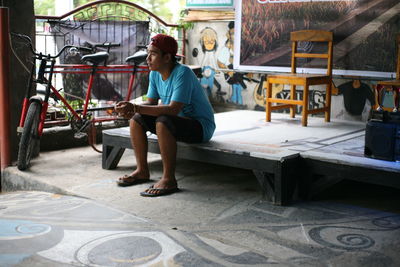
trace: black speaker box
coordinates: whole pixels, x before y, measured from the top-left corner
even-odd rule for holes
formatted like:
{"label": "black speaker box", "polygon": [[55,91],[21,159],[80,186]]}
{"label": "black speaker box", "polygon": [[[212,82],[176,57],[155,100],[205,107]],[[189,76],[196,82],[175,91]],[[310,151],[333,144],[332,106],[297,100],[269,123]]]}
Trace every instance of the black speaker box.
{"label": "black speaker box", "polygon": [[388,121],[387,122],[370,120],[368,121],[366,126],[365,143],[364,153],[366,157],[391,161],[400,161],[400,124],[396,122],[392,122]]}

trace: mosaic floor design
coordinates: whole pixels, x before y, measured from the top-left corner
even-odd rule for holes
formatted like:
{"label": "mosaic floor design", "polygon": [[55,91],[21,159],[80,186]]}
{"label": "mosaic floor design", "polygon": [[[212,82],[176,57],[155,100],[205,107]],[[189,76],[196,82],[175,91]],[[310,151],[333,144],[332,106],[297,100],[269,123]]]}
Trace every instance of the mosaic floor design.
{"label": "mosaic floor design", "polygon": [[400,215],[338,204],[321,203],[317,202],[296,204],[290,207],[273,206],[262,201],[256,201],[248,205],[237,206],[220,214],[218,218],[207,224],[203,223],[170,227],[110,208],[88,199],[38,192],[17,192],[0,195],[0,266],[7,266],[398,266],[400,262],[398,251],[400,244]]}

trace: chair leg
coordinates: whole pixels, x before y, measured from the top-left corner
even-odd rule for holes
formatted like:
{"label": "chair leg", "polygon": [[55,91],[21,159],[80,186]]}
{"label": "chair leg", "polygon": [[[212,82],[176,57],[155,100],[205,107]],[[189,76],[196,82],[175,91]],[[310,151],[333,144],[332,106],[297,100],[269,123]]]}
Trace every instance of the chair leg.
{"label": "chair leg", "polygon": [[386,90],[384,86],[379,84],[377,84],[376,87],[377,106],[376,110],[382,110],[383,108],[383,101],[385,96],[385,92]]}
{"label": "chair leg", "polygon": [[396,86],[392,86],[393,96],[393,104],[394,102],[393,112],[397,112],[398,110],[398,88]]}
{"label": "chair leg", "polygon": [[268,82],[267,81],[266,98],[266,121],[269,122],[271,121],[271,102],[268,101],[268,99],[272,97],[272,83]]}
{"label": "chair leg", "polygon": [[396,93],[395,104],[397,111],[399,111],[400,109],[400,87],[395,87],[394,89]]}
{"label": "chair leg", "polygon": [[[291,85],[290,94],[290,98],[291,100],[295,100],[297,99],[296,94],[296,85]],[[291,118],[295,118],[296,110],[296,106],[294,105],[293,104],[290,108],[290,116]]]}
{"label": "chair leg", "polygon": [[308,112],[309,109],[308,106],[309,85],[307,84],[304,85],[303,96],[303,105],[302,103],[303,108],[302,113],[302,126],[307,126]]}
{"label": "chair leg", "polygon": [[332,83],[328,83],[326,89],[326,94],[325,105],[326,109],[325,114],[325,122],[330,122],[331,106],[331,97]]}

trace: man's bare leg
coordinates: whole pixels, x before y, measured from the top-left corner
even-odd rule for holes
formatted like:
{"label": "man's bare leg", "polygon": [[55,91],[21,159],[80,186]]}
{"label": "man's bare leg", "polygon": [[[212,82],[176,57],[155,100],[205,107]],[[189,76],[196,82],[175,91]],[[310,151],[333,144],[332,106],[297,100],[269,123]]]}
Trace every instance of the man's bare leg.
{"label": "man's bare leg", "polygon": [[[165,124],[157,121],[156,128],[157,135],[163,166],[163,174],[161,180],[157,182],[154,186],[154,188],[163,189],[169,189],[177,187],[177,182],[175,176],[176,159],[177,149],[177,145],[175,137],[171,133]],[[156,190],[149,189],[145,190],[150,193],[155,193]]]}
{"label": "man's bare leg", "polygon": [[137,165],[136,169],[129,175],[125,178],[119,178],[127,182],[131,182],[131,181],[139,179],[143,179],[148,180],[150,177],[147,158],[148,146],[148,142],[146,133],[141,125],[134,120],[132,118],[130,121],[130,138],[132,146],[134,149]]}

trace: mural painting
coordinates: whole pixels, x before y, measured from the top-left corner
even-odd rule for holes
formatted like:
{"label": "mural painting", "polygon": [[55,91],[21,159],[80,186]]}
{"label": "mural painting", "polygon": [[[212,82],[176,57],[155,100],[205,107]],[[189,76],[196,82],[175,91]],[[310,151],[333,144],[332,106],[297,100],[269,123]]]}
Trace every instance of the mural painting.
{"label": "mural painting", "polygon": [[336,87],[334,84],[333,90],[337,93],[332,98],[332,107],[332,111],[336,111],[332,115],[333,118],[348,120],[365,121],[367,120],[371,110],[374,106],[376,101],[375,102],[374,86],[365,81],[356,78],[351,80],[343,82]]}
{"label": "mural painting", "polygon": [[[237,72],[233,70],[234,32],[234,21],[225,22],[197,23],[193,29],[188,32],[189,39],[187,47],[188,64],[201,66],[202,71],[201,75],[200,82],[213,105],[229,108],[238,109],[263,109],[262,84],[261,82],[265,76],[260,74]],[[260,95],[254,100],[253,92]]]}
{"label": "mural painting", "polygon": [[[223,47],[220,51],[217,60],[218,66],[222,69],[233,69],[233,59],[234,51],[233,53],[234,41],[234,22],[228,22],[228,29],[226,35],[226,40]],[[229,71],[224,73],[224,77],[226,82],[230,85],[231,89],[231,97],[227,101],[231,103],[239,105],[243,105],[242,90],[248,88],[244,82],[244,74],[239,72]]]}
{"label": "mural painting", "polygon": [[209,27],[205,27],[200,33],[201,37],[200,39],[200,43],[203,54],[203,58],[201,63],[202,69],[202,77],[200,80],[202,86],[206,91],[207,95],[210,97],[212,94],[212,89],[216,86],[217,90],[216,94],[221,94],[221,86],[219,82],[215,79],[215,75],[217,68],[215,60],[216,55],[215,55],[218,45],[218,39],[216,31]]}
{"label": "mural painting", "polygon": [[[188,33],[189,37],[187,47],[187,64],[201,66],[202,71],[200,81],[211,102],[216,110],[220,109],[244,109],[265,111],[265,91],[263,82],[266,79],[267,73],[252,71],[245,72],[236,70],[233,65],[234,59],[234,34],[235,26],[234,21],[228,21],[226,22],[198,22],[194,26]],[[375,104],[375,99],[373,90],[374,86],[370,81],[361,81],[359,76],[351,79],[335,79],[334,84],[334,92],[332,98],[332,118],[356,121],[366,121],[368,117],[371,107]],[[317,87],[310,87],[310,108],[315,108],[324,107],[325,91],[321,90]],[[290,88],[283,85],[273,84],[273,95],[279,98],[289,98]],[[303,91],[300,87],[297,93],[297,99],[301,99]],[[296,109],[297,114],[301,114],[301,106]],[[280,110],[274,112],[288,112],[288,110]],[[390,99],[391,98],[386,96],[385,100]]]}

